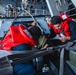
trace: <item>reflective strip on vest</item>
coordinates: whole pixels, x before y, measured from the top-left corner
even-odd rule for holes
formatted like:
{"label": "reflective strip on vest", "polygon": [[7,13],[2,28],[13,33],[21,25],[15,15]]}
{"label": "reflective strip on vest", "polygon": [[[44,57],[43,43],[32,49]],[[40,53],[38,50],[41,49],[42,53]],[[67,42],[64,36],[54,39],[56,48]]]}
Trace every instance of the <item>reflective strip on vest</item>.
{"label": "reflective strip on vest", "polygon": [[31,38],[33,38],[32,35],[28,32],[29,31],[25,29],[24,32]]}

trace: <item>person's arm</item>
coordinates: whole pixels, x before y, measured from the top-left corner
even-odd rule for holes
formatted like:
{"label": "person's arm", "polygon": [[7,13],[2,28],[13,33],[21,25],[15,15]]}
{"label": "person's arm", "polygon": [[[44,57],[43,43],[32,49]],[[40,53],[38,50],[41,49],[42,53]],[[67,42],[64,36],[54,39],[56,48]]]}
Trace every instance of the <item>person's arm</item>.
{"label": "person's arm", "polygon": [[41,50],[45,49],[49,46],[51,41],[48,39],[47,40],[45,43],[45,44],[41,49]]}
{"label": "person's arm", "polygon": [[42,49],[40,50],[45,49],[48,47],[48,44],[45,44],[45,46],[41,48]]}
{"label": "person's arm", "polygon": [[36,26],[37,24],[37,22],[35,21],[31,23],[27,23],[29,27],[30,26]]}
{"label": "person's arm", "polygon": [[71,40],[70,36],[68,37],[64,36],[66,37],[62,37],[60,40],[63,42],[65,42]]}
{"label": "person's arm", "polygon": [[36,26],[37,24],[37,22],[35,21],[31,23],[32,26]]}

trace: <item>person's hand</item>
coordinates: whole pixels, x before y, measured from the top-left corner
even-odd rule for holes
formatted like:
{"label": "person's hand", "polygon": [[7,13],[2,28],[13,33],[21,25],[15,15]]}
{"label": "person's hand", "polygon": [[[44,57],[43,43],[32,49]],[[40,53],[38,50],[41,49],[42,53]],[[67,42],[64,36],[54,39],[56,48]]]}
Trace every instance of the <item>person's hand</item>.
{"label": "person's hand", "polygon": [[32,22],[31,26],[32,25],[33,26],[37,25],[37,22],[36,21]]}
{"label": "person's hand", "polygon": [[60,38],[61,41],[64,42],[67,40],[66,37],[64,37]]}
{"label": "person's hand", "polygon": [[63,37],[60,39],[63,43],[64,42],[68,40],[72,40],[71,39],[70,37],[65,37],[67,36]]}
{"label": "person's hand", "polygon": [[45,45],[45,46],[40,49],[41,50],[43,50],[47,48],[48,46],[48,44]]}
{"label": "person's hand", "polygon": [[47,16],[46,21],[47,23],[51,24],[51,18],[48,18]]}

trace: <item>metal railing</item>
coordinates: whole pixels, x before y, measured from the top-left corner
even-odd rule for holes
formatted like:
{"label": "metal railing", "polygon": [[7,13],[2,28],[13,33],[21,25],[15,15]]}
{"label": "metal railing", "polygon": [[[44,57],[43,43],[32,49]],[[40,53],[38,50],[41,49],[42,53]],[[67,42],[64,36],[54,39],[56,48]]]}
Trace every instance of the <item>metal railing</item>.
{"label": "metal railing", "polygon": [[49,11],[48,11],[44,9],[34,9],[34,15],[50,15]]}
{"label": "metal railing", "polygon": [[[27,10],[28,12],[34,16],[37,15],[50,15],[50,12],[44,9],[32,9],[30,10],[31,9]],[[14,17],[19,13],[22,11],[17,12],[19,11],[13,10],[13,12],[10,12],[10,15],[9,12],[10,11],[6,11],[7,14],[5,15],[8,17]],[[19,16],[27,16],[28,15],[25,11],[24,9],[24,13],[23,11]],[[11,15],[10,16],[11,13],[13,14]]]}

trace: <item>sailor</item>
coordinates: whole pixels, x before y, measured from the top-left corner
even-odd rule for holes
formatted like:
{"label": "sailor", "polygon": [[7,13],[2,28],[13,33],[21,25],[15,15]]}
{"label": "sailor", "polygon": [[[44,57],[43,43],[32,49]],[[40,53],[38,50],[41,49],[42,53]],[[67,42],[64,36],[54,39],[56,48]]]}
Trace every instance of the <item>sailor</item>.
{"label": "sailor", "polygon": [[[60,36],[62,37],[59,39],[61,42],[64,42],[72,40],[76,40],[76,22],[73,21],[72,18],[67,18],[64,14],[63,16],[64,20],[63,20],[58,16],[53,16],[51,19],[52,27],[54,30],[56,34],[60,35]],[[62,36],[61,35],[61,32],[64,36],[65,37]]]}
{"label": "sailor", "polygon": [[51,34],[48,40],[47,39],[45,46],[41,49],[44,49],[48,47],[49,46],[55,46],[67,43],[69,41],[71,41],[76,40],[76,22],[70,17],[66,14],[61,14],[57,16],[53,16],[48,24],[49,28],[50,28]]}
{"label": "sailor", "polygon": [[[56,39],[59,39],[59,40],[57,40],[58,41],[61,42],[60,45],[62,42],[67,42],[67,41],[76,40],[76,22],[70,17],[67,14],[61,14],[57,16],[54,16],[51,18],[51,20],[50,20],[51,22],[48,23],[48,25],[50,29],[52,32],[51,36],[56,36]],[[58,45],[59,43],[58,42],[54,43],[55,45],[57,44]],[[55,40],[56,41],[56,40]],[[46,46],[47,47],[47,46]]]}
{"label": "sailor", "polygon": [[[35,26],[31,26],[29,29],[23,25],[21,24],[18,26],[10,26],[10,31],[5,37],[3,41],[3,49],[10,51],[10,50],[15,51],[30,50],[31,50],[31,48],[37,45],[36,42],[39,38],[41,34],[41,29],[40,31],[39,27]],[[23,62],[25,63],[18,64],[14,66],[13,67],[14,75],[35,75],[36,72],[34,68],[32,63],[28,62],[27,63]]]}
{"label": "sailor", "polygon": [[[48,23],[50,28],[51,34],[49,38],[49,40],[48,38],[44,47],[41,49],[44,49],[48,47],[55,46],[67,43],[69,41],[76,40],[76,22],[72,20],[72,18],[67,15],[63,14],[61,14],[57,16],[53,16],[50,21],[52,21]],[[53,55],[51,54],[50,54],[46,56],[45,57],[45,61],[43,62],[47,63],[48,60],[50,60],[54,63],[57,68],[59,68],[59,64],[58,66],[59,62],[59,55],[58,51],[55,51]],[[68,58],[68,54],[66,51],[65,54],[65,58],[68,59],[70,58]]]}

